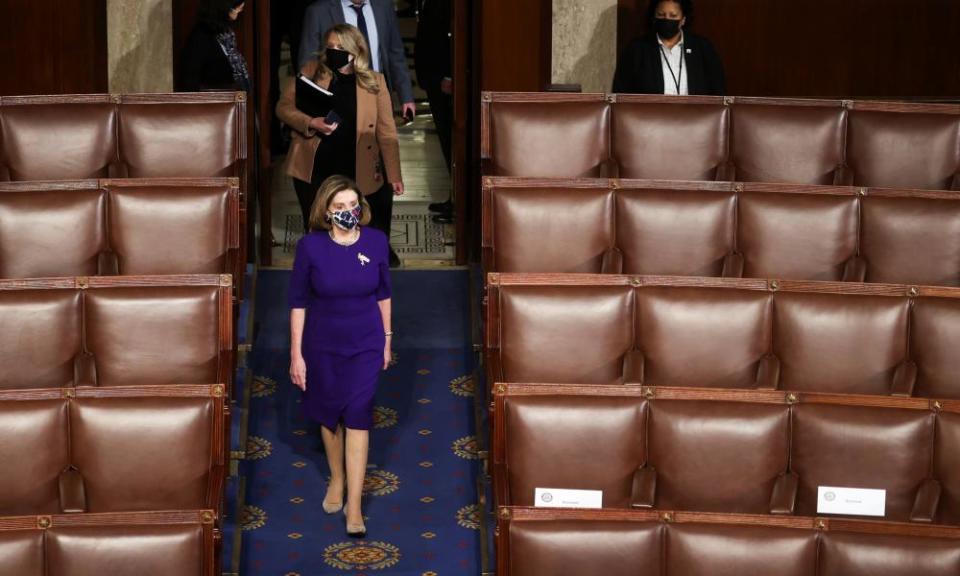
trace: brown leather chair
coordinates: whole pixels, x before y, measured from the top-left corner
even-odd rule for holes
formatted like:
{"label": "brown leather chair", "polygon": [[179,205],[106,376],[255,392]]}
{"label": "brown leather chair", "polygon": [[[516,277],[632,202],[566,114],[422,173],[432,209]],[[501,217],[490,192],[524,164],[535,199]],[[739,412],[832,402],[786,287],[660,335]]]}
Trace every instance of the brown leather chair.
{"label": "brown leather chair", "polygon": [[849,184],[844,167],[844,151],[847,115],[839,101],[808,101],[785,103],[775,105],[766,103],[762,100],[739,99],[732,108],[731,153],[737,181],[752,182],[778,182],[802,184],[841,185]]}
{"label": "brown leather chair", "polygon": [[889,197],[869,195],[862,200],[862,226],[861,253],[867,263],[866,281],[872,282],[901,283],[947,286],[960,286],[960,203],[955,200],[917,197]]}
{"label": "brown leather chair", "polygon": [[774,574],[781,576],[811,576],[816,573],[817,551],[817,534],[811,531],[783,529],[772,529],[768,526],[730,526],[699,524],[677,524],[669,527],[665,539],[665,573],[669,576],[767,576]]}
{"label": "brown leather chair", "polygon": [[110,231],[110,246],[117,259],[118,273],[124,275],[234,273],[236,264],[228,260],[236,260],[235,246],[231,247],[231,228],[238,228],[236,208],[231,211],[231,191],[230,187],[152,186],[146,181],[139,186],[118,186],[111,189],[109,197]]}
{"label": "brown leather chair", "polygon": [[502,330],[500,334],[502,375],[495,380],[511,382],[567,382],[622,383],[633,345],[634,298],[630,286],[598,286],[557,288],[544,286],[511,286],[501,291],[500,313]]}
{"label": "brown leather chair", "polygon": [[0,163],[5,167],[9,180],[59,180],[108,177],[118,161],[116,105],[110,95],[91,95],[62,97],[4,97],[0,126],[2,146],[0,150]]}
{"label": "brown leather chair", "polygon": [[890,535],[835,532],[823,532],[820,537],[820,541],[817,576],[908,576],[922,574],[926,576],[948,576],[960,573],[960,549],[954,539],[912,536],[905,534]]}
{"label": "brown leather chair", "polygon": [[735,250],[736,200],[734,192],[726,191],[651,189],[630,189],[630,183],[624,183],[625,189],[616,191],[616,245],[622,256],[622,272],[630,274],[655,274],[701,276],[740,275],[730,269],[729,258]]}
{"label": "brown leather chair", "polygon": [[642,359],[642,383],[648,385],[741,388],[777,388],[776,380],[764,381],[761,366],[771,351],[773,300],[769,294],[757,291],[708,289],[685,287],[652,287],[637,291],[637,346]]}
{"label": "brown leather chair", "polygon": [[119,111],[118,127],[120,158],[128,178],[163,177],[197,177],[240,176],[241,160],[245,153],[240,147],[245,135],[238,133],[246,121],[238,115],[242,112],[235,102],[224,100],[219,94],[214,101],[179,102],[176,95],[165,97],[159,95],[125,96]]}
{"label": "brown leather chair", "polygon": [[960,413],[939,413],[937,419],[935,446],[934,475],[940,485],[939,512],[935,521],[944,524],[960,524]]}
{"label": "brown leather chair", "polygon": [[188,510],[144,513],[124,513],[73,515],[18,516],[0,518],[0,576],[95,576],[108,575],[125,576],[214,576],[216,572],[215,546],[218,537],[210,510]]}
{"label": "brown leather chair", "polygon": [[841,280],[862,281],[856,274],[859,225],[859,208],[856,195],[850,194],[808,194],[752,193],[746,192],[739,195],[737,218],[737,247],[743,259],[743,276],[755,278],[780,278],[800,280],[839,281]]}
{"label": "brown leather chair", "polygon": [[634,493],[632,506],[674,510],[760,514],[788,511],[793,502],[774,502],[775,488],[787,471],[789,458],[789,410],[783,405],[736,402],[708,402],[657,400],[649,404],[646,439],[649,452],[646,465],[639,473],[647,490],[645,494]]}
{"label": "brown leather chair", "polygon": [[0,531],[0,576],[48,576],[44,564],[44,536],[41,530],[31,530],[24,525],[24,529]]}
{"label": "brown leather chair", "polygon": [[222,314],[219,291],[214,287],[155,286],[134,289],[122,288],[104,288],[88,292],[85,299],[86,350],[92,355],[96,370],[96,385],[101,386],[129,385],[132,381],[138,384],[178,384],[227,381],[228,374],[222,373],[219,348]]}
{"label": "brown leather chair", "polygon": [[910,336],[910,345],[911,361],[915,363],[917,376],[914,396],[930,398],[960,398],[960,360],[957,353],[960,340],[960,303],[953,299],[929,298],[921,298],[914,299],[914,303],[911,313]]}
{"label": "brown leather chair", "polygon": [[619,96],[613,107],[612,152],[622,178],[677,180],[732,180],[727,173],[728,148],[729,108],[724,105],[721,98],[699,98],[680,101],[659,101],[645,97],[640,101],[631,101],[635,97]]}
{"label": "brown leather chair", "polygon": [[930,480],[935,418],[933,411],[801,403],[793,408],[791,470],[798,478],[796,514],[814,516],[817,509],[817,490],[819,486],[870,488],[886,490],[885,519],[898,521],[917,520],[930,520],[924,494],[924,485]]}
{"label": "brown leather chair", "polygon": [[512,523],[509,533],[509,557],[501,550],[497,554],[505,557],[497,563],[505,568],[497,572],[514,576],[591,576],[601,574],[605,576],[661,576],[663,531],[666,527],[654,522],[634,522],[610,519],[590,522],[572,520]]}
{"label": "brown leather chair", "polygon": [[64,190],[52,184],[46,189],[42,186],[23,187],[15,185],[3,185],[0,190],[0,278],[29,278],[63,276],[86,276],[99,274],[99,255],[107,249],[105,198],[104,191],[77,183],[76,189]]}
{"label": "brown leather chair", "polygon": [[82,351],[82,297],[78,291],[70,289],[58,290],[0,290],[0,389],[56,388],[72,385],[76,377],[75,370],[77,361]]}
{"label": "brown leather chair", "polygon": [[610,156],[610,107],[606,101],[599,98],[592,101],[548,102],[497,101],[489,103],[489,136],[491,152],[485,172],[490,175],[536,177],[594,177],[603,175]]}
{"label": "brown leather chair", "polygon": [[[0,401],[0,460],[3,464],[3,472],[0,476],[0,515],[57,513],[61,511],[60,502],[59,480],[61,472],[69,466],[69,456],[67,426],[68,417],[65,401],[50,393],[48,398],[28,401]],[[0,574],[4,574],[4,546],[0,543]]]}
{"label": "brown leather chair", "polygon": [[774,320],[774,352],[780,363],[780,388],[786,390],[888,395],[895,391],[894,381],[898,369],[907,359],[906,339],[909,305],[908,299],[879,296],[859,296],[839,294],[812,294],[780,292],[776,294]]}
{"label": "brown leather chair", "polygon": [[853,173],[853,184],[860,186],[948,190],[957,189],[960,182],[960,115],[953,113],[929,113],[880,111],[869,105],[857,106],[850,112],[847,151],[847,162]]}
{"label": "brown leather chair", "polygon": [[636,471],[646,460],[645,424],[647,409],[646,402],[640,398],[568,396],[519,396],[508,399],[505,411],[505,424],[508,434],[505,447],[507,456],[506,466],[509,471],[509,484],[497,488],[509,490],[509,503],[517,505],[534,505],[535,488],[603,490],[603,507],[626,507],[630,506],[633,481]]}
{"label": "brown leather chair", "polygon": [[219,508],[219,495],[210,493],[216,460],[218,447],[214,445],[215,428],[223,425],[215,416],[215,403],[211,397],[155,397],[79,398],[70,403],[70,443],[73,467],[81,478],[86,512],[106,512]]}
{"label": "brown leather chair", "polygon": [[491,199],[495,225],[492,230],[494,269],[505,272],[572,272],[601,273],[613,247],[613,191],[604,188],[590,189],[527,189],[505,188],[493,192]]}

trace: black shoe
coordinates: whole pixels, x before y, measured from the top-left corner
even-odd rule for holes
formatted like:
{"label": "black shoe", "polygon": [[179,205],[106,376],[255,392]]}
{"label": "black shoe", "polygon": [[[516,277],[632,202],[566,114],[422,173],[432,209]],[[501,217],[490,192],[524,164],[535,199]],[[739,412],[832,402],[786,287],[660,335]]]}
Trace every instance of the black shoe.
{"label": "black shoe", "polygon": [[392,248],[390,248],[389,257],[389,264],[390,268],[395,268],[400,267],[402,263],[400,259],[397,255]]}
{"label": "black shoe", "polygon": [[430,203],[428,206],[428,210],[432,212],[445,213],[452,212],[453,206],[451,199],[446,201],[437,203]]}
{"label": "black shoe", "polygon": [[432,217],[432,221],[439,224],[454,224],[454,215],[451,213],[447,213],[445,214],[437,214]]}

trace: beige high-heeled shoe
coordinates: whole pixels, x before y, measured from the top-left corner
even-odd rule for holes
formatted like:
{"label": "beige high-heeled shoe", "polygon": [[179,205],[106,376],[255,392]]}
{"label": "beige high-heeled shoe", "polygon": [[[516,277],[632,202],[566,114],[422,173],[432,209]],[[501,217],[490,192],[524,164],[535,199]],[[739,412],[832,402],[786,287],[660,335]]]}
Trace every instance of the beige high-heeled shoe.
{"label": "beige high-heeled shoe", "polygon": [[[346,521],[346,532],[349,537],[356,538],[364,538],[366,535],[366,530],[365,523],[362,522],[358,524],[352,524]],[[347,513],[345,508],[344,511],[344,515],[346,520]]]}
{"label": "beige high-heeled shoe", "polygon": [[344,503],[343,498],[341,498],[340,502],[332,503],[328,503],[326,496],[329,496],[329,488],[327,494],[324,499],[322,503],[322,508],[326,514],[334,514],[338,512],[343,509]]}

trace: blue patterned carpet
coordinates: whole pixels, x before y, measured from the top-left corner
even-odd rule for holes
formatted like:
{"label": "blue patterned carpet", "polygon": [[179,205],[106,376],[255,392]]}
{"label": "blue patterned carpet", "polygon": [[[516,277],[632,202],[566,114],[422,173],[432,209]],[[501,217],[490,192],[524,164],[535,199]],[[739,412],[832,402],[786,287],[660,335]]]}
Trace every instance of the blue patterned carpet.
{"label": "blue patterned carpet", "polygon": [[472,358],[469,339],[467,273],[462,271],[402,271],[394,273],[395,365],[382,376],[378,391],[363,505],[368,531],[365,541],[346,538],[342,514],[327,516],[321,509],[328,471],[317,426],[301,416],[298,390],[289,382],[288,313],[285,302],[288,271],[262,271],[258,278],[256,309],[258,330],[249,362],[252,372],[247,458],[240,470],[246,477],[246,506],[238,522],[243,532],[239,574],[301,576],[320,574],[442,576],[479,574],[480,559],[475,481],[478,473],[473,411]]}

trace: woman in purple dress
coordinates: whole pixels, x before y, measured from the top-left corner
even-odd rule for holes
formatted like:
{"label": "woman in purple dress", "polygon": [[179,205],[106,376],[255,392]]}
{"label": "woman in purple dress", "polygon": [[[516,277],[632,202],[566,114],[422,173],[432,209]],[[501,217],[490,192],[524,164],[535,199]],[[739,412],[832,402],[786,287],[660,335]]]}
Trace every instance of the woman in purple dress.
{"label": "woman in purple dress", "polygon": [[[366,531],[361,511],[361,497],[367,461],[374,395],[380,370],[386,369],[391,359],[391,294],[387,237],[379,230],[362,226],[370,222],[370,208],[352,180],[343,176],[331,176],[322,183],[312,206],[309,221],[311,231],[298,242],[289,291],[289,303],[291,310],[291,380],[304,391],[303,406],[308,417],[319,422],[332,477],[322,507],[329,515],[344,509],[348,535],[363,537]],[[343,499],[345,485],[347,490],[346,508]]]}

